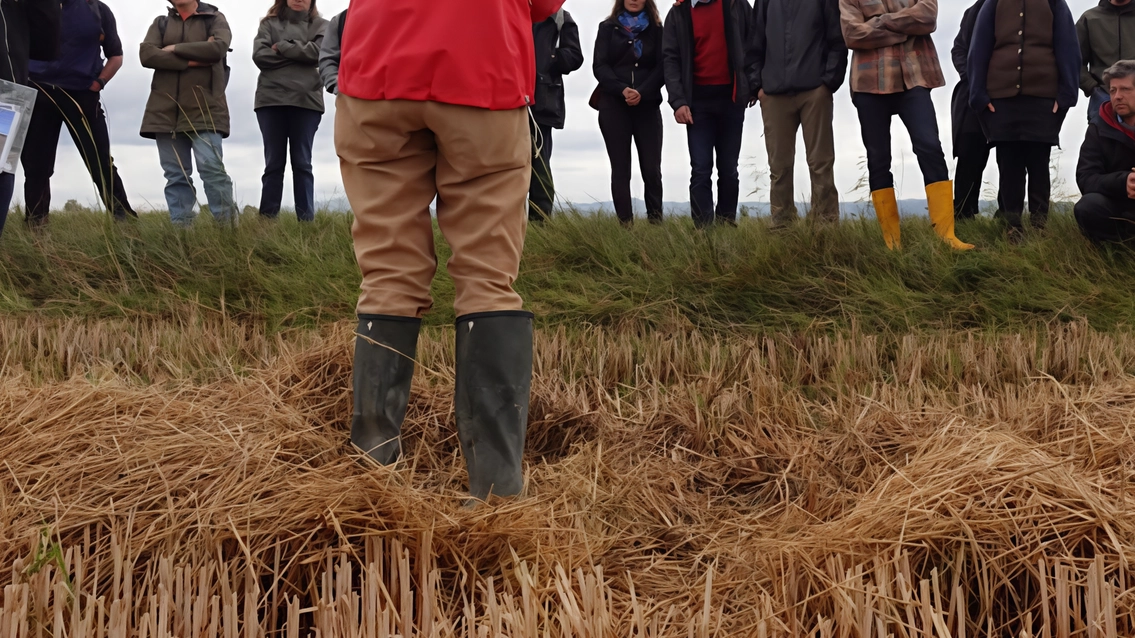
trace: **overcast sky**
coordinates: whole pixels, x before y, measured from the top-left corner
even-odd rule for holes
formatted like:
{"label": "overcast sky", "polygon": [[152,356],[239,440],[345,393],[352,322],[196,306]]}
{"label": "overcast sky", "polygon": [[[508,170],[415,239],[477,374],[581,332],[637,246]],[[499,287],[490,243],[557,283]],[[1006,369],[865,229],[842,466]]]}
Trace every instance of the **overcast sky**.
{"label": "overcast sky", "polygon": [[[138,45],[155,16],[166,12],[166,0],[104,0],[116,14],[126,55],[124,68],[104,92],[103,101],[109,117],[113,154],[136,209],[165,208],[163,176],[153,141],[141,138],[138,133],[152,74],[138,64]],[[567,129],[555,133],[553,168],[561,198],[576,202],[610,201],[609,168],[595,114],[586,103],[596,83],[591,72],[592,49],[599,21],[612,9],[609,0],[568,0],[566,6],[579,24],[586,60],[584,67],[565,79],[568,96]],[[228,94],[233,131],[224,144],[225,161],[234,180],[237,200],[243,205],[258,205],[263,158],[260,134],[252,106],[258,71],[251,61],[251,46],[260,19],[272,2],[261,0],[214,0],[227,17],[235,35],[230,58],[232,73]],[[844,201],[860,201],[866,197],[866,188],[856,188],[866,174],[859,125],[845,84],[836,100],[836,181]],[[956,74],[949,62],[949,51],[968,0],[942,0],[936,42],[949,85],[933,92],[946,155],[950,152],[949,102]],[[759,107],[749,111],[742,154],[742,199],[767,201],[767,165]],[[53,204],[58,209],[68,198],[91,204],[98,199],[70,139],[63,134],[53,185]],[[673,120],[671,109],[664,105],[666,127],[664,171],[666,201],[688,200],[689,161],[684,131]],[[328,95],[328,110],[318,134],[314,154],[317,203],[343,194],[333,142],[334,103]],[[1081,94],[1079,105],[1071,112],[1064,126],[1055,193],[1073,194],[1076,157],[1085,126],[1086,101]],[[922,180],[905,132],[896,117],[894,127],[894,172],[901,197],[922,197]],[[797,161],[796,190],[802,200],[809,191],[801,141]],[[319,9],[328,17],[345,8],[349,0],[319,0]],[[1074,16],[1097,4],[1097,0],[1068,0]],[[291,206],[290,176],[285,187],[285,206]],[[994,165],[986,174],[987,185],[996,182]],[[636,170],[635,197],[642,197]],[[22,200],[22,186],[17,185],[17,200]]]}

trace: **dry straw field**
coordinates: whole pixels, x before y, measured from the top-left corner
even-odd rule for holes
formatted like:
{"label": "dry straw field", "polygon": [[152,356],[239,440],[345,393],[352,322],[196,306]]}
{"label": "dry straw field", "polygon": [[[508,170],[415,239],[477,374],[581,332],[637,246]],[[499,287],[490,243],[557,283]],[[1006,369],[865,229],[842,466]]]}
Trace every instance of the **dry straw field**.
{"label": "dry straw field", "polygon": [[[1106,638],[1135,635],[1135,334],[1079,321],[1024,322],[1011,328],[887,331],[855,327],[733,329],[628,321],[542,324],[538,331],[526,499],[493,507],[461,509],[464,476],[449,403],[453,384],[452,329],[432,326],[424,334],[406,432],[406,462],[388,471],[366,467],[348,447],[352,322],[336,317],[298,328],[268,328],[265,321],[211,309],[200,299],[173,312],[83,316],[81,299],[64,312],[34,308],[0,318],[0,561],[0,638],[181,638],[569,637],[983,637]],[[5,298],[16,296],[20,274],[7,262]]]}

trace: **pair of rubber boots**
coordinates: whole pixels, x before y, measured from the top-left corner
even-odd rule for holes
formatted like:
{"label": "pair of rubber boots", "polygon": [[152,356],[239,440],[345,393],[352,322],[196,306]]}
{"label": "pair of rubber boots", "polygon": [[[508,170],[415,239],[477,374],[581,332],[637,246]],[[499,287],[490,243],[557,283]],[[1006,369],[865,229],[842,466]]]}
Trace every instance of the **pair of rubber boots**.
{"label": "pair of rubber boots", "polygon": [[[955,218],[953,184],[950,180],[931,184],[926,186],[929,215],[936,233],[950,246],[956,250],[971,250],[975,247],[958,239],[955,234]],[[886,244],[891,251],[901,249],[901,238],[900,219],[897,199],[893,187],[872,192],[872,200],[883,234]]]}
{"label": "pair of rubber boots", "polygon": [[[455,406],[458,437],[468,470],[470,495],[477,500],[520,495],[524,487],[522,460],[526,434],[532,375],[533,325],[531,314],[524,312],[499,312],[463,316],[456,321],[456,373]],[[354,377],[354,409],[350,442],[377,463],[386,466],[395,464],[401,456],[400,435],[409,400],[421,320],[387,316],[361,315],[356,338]]]}

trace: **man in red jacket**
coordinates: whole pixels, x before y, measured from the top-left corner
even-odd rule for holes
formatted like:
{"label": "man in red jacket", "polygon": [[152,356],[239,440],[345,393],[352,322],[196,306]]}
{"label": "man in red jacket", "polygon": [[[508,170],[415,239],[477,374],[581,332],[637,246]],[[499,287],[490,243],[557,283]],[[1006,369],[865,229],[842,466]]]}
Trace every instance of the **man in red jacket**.
{"label": "man in red jacket", "polygon": [[355,356],[352,443],[379,465],[393,464],[400,456],[399,437],[408,402],[421,317],[432,307],[430,286],[437,266],[429,206],[436,198],[438,224],[453,252],[447,267],[456,287],[456,422],[474,499],[518,495],[524,487],[522,462],[532,371],[532,316],[512,287],[518,273],[526,228],[531,159],[527,107],[531,105],[536,78],[531,26],[557,12],[565,0],[434,0],[354,0],[343,38],[335,135],[345,189],[355,215],[353,230],[356,255],[363,276]]}

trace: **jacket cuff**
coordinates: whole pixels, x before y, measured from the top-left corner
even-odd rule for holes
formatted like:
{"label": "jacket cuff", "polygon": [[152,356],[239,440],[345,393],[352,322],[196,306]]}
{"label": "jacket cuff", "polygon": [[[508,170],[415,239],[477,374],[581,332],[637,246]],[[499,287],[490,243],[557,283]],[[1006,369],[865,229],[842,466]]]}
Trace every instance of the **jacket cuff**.
{"label": "jacket cuff", "polygon": [[971,98],[969,103],[971,108],[975,111],[984,111],[988,105],[991,104],[991,99],[988,94],[983,91],[980,92],[972,90]]}
{"label": "jacket cuff", "polygon": [[1107,188],[1108,192],[1107,195],[1114,198],[1127,198],[1127,181],[1128,173],[1117,173],[1112,175],[1108,176]]}

